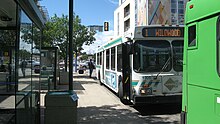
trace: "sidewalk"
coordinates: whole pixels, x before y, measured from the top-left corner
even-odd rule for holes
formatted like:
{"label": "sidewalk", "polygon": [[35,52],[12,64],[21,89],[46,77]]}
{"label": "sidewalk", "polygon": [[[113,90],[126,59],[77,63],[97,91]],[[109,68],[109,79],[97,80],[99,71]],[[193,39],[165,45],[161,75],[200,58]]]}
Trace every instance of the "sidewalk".
{"label": "sidewalk", "polygon": [[[79,98],[78,103],[77,112],[78,110],[78,116],[77,120],[78,124],[143,124],[145,123],[143,119],[137,117],[137,112],[132,108],[121,103],[118,97],[108,89],[104,86],[100,85],[98,80],[95,80],[95,78],[89,78],[87,73],[83,75],[74,75],[74,88]],[[95,73],[93,73],[93,77],[95,77]]]}
{"label": "sidewalk", "polygon": [[[89,78],[87,71],[86,73],[82,74],[80,74],[74,73],[73,82],[73,89],[77,94],[78,98],[79,97],[78,101],[77,112],[77,124],[145,124],[144,120],[138,117],[137,116],[137,112],[133,109],[132,108],[121,103],[117,96],[104,86],[101,86],[98,81],[94,78]],[[59,85],[58,87],[60,90],[64,89],[68,89],[68,85]],[[96,77],[94,72],[92,77]]]}

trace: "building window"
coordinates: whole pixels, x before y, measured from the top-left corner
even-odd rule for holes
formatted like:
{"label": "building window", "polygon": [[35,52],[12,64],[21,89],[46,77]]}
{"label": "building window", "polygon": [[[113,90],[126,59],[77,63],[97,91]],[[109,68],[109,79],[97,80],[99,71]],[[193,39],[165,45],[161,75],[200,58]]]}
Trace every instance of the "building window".
{"label": "building window", "polygon": [[124,17],[126,17],[130,15],[130,4],[128,4],[124,9]]}
{"label": "building window", "polygon": [[194,26],[190,26],[188,29],[188,47],[191,47],[196,46],[196,25],[192,25]]}
{"label": "building window", "polygon": [[135,26],[137,26],[138,18],[138,9],[137,2],[139,1],[135,0]]}
{"label": "building window", "polygon": [[120,16],[118,12],[117,14],[117,33],[118,37],[119,35],[120,30],[119,32],[120,29],[120,25],[119,27],[120,23],[119,25],[120,21],[120,18],[119,20]]}
{"label": "building window", "polygon": [[111,49],[111,70],[115,70],[115,47],[114,47],[112,48]]}
{"label": "building window", "polygon": [[130,19],[128,19],[128,20],[124,22],[124,32],[128,31],[130,27]]}

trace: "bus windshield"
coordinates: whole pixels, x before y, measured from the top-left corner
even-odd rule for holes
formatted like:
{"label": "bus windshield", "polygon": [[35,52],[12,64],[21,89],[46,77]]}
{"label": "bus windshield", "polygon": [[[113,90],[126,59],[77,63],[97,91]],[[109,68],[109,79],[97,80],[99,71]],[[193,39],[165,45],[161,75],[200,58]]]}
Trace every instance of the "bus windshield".
{"label": "bus windshield", "polygon": [[184,44],[183,40],[174,40],[176,41],[172,41],[173,51],[173,66],[174,70],[178,72],[183,71],[183,44]]}
{"label": "bus windshield", "polygon": [[[133,65],[134,71],[138,73],[149,72],[160,72],[166,63],[169,58],[171,58],[171,47],[169,42],[164,40],[156,40],[152,41],[148,40],[139,40],[135,42],[134,47],[134,54]],[[167,72],[171,70],[171,61],[168,61],[168,62],[165,69],[163,69],[163,72]]]}

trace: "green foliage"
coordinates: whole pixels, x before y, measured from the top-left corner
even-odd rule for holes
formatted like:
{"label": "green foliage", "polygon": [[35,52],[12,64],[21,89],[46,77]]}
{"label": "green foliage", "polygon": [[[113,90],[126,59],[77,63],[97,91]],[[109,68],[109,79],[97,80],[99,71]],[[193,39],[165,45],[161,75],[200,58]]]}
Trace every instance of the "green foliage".
{"label": "green foliage", "polygon": [[[61,16],[63,17],[57,17],[57,15],[54,15],[49,22],[46,23],[46,27],[43,33],[44,35],[43,39],[42,46],[58,46],[60,49],[60,54],[62,58],[65,58],[66,52],[67,47],[68,49],[68,35],[69,35],[68,31],[69,27],[68,20],[68,16],[64,15]],[[92,44],[95,39],[94,36],[96,32],[93,32],[89,31],[87,27],[81,24],[81,21],[79,17],[74,15],[73,26],[73,50],[76,54],[77,53],[84,49],[82,48],[83,44],[88,45]]]}
{"label": "green foliage", "polygon": [[15,46],[16,36],[16,30],[0,30],[0,45],[1,43],[0,47],[1,51],[3,48],[4,50],[6,46]]}
{"label": "green foliage", "polygon": [[81,62],[83,60],[88,60],[88,55],[86,54],[82,54],[80,58]]}
{"label": "green foliage", "polygon": [[20,35],[21,33],[21,38],[24,42],[28,44],[32,44],[33,41],[35,47],[39,47],[41,43],[40,44],[41,38],[41,33],[40,29],[39,29],[33,24],[34,25],[30,24],[22,24],[21,27],[21,31]]}
{"label": "green foliage", "polygon": [[22,50],[19,50],[19,57],[24,60],[27,59],[25,60],[30,59],[31,55],[31,53],[24,49],[20,49]]}

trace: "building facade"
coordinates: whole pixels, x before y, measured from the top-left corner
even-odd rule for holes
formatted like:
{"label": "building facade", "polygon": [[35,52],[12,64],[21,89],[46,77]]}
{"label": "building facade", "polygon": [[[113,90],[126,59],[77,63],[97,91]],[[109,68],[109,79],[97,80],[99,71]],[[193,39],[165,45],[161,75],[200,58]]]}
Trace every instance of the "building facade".
{"label": "building facade", "polygon": [[20,124],[35,124],[40,123],[40,74],[35,73],[31,67],[28,62],[34,60],[39,62],[40,56],[40,51],[42,34],[43,26],[44,28],[45,19],[42,15],[42,13],[37,5],[37,0],[1,0],[0,3],[0,68],[0,108],[0,123],[3,124],[13,123]]}
{"label": "building facade", "polygon": [[114,15],[114,35],[115,37],[124,36],[131,36],[135,26],[159,25],[183,25],[184,23],[184,16],[186,1],[188,0],[119,0],[119,7],[115,10]]}
{"label": "building facade", "polygon": [[89,30],[90,31],[94,31],[103,32],[103,26],[101,25],[91,25],[87,26]]}

